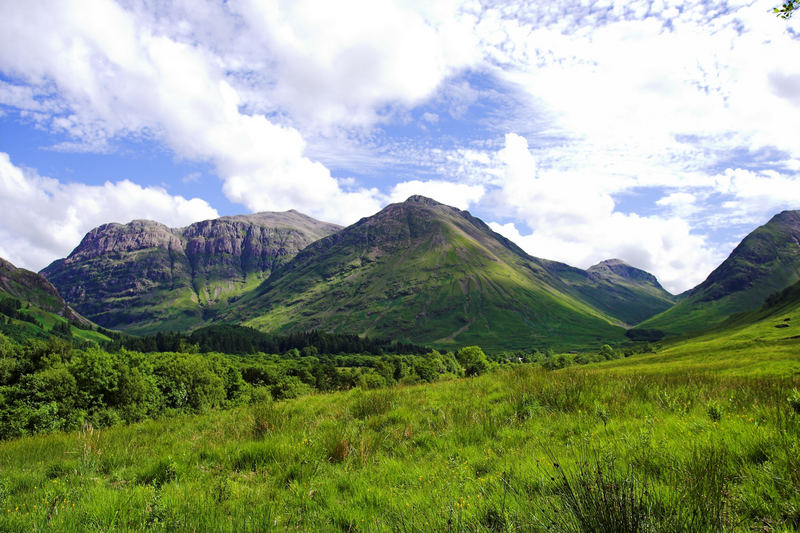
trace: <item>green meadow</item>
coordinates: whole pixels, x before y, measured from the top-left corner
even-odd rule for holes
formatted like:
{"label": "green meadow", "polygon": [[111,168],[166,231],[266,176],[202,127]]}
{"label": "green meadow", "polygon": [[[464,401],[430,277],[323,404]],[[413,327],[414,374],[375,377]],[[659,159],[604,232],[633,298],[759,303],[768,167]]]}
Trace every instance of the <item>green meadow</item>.
{"label": "green meadow", "polygon": [[309,395],[287,401],[257,400],[246,406],[112,427],[26,437],[0,442],[0,531],[12,531],[756,531],[797,531],[800,526],[800,358],[797,339],[784,339],[776,328],[757,324],[761,329],[684,341],[649,354],[550,371],[532,363],[503,368],[487,374],[426,384]]}

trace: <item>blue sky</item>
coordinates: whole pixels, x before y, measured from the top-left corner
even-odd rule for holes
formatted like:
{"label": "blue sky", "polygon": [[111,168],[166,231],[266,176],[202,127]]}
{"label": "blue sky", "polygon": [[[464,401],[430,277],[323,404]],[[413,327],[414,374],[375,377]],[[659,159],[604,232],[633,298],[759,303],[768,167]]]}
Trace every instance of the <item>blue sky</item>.
{"label": "blue sky", "polygon": [[411,194],[423,194],[473,213],[534,255],[585,267],[614,256],[654,273],[669,291],[680,292],[702,281],[744,235],[782,209],[800,209],[800,163],[796,143],[800,112],[800,64],[790,59],[799,53],[797,21],[784,22],[771,15],[772,1],[697,2],[588,0],[574,3],[528,2],[345,0],[340,2],[257,0],[151,2],[142,0],[62,0],[0,3],[0,256],[35,271],[69,252],[92,227],[149,217],[174,227],[221,215],[294,209],[324,220],[347,225]]}

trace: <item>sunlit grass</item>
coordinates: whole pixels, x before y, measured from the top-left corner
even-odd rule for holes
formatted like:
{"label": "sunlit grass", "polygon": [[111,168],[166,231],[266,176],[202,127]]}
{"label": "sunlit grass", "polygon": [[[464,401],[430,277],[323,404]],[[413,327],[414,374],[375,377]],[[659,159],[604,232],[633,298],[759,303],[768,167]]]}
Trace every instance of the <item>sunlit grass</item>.
{"label": "sunlit grass", "polygon": [[[722,372],[685,372],[682,362],[647,373],[634,373],[636,358],[551,372],[529,365],[476,378],[373,391],[354,390],[201,415],[180,417],[108,429],[25,438],[1,443],[0,531],[146,530],[255,531],[293,529],[363,531],[578,531],[588,512],[591,524],[640,524],[657,531],[768,528],[793,531],[800,526],[800,419],[789,400],[800,380],[766,357],[760,356],[750,363],[772,369],[772,375],[734,377]],[[627,509],[627,523],[598,513],[596,498],[612,498]]]}

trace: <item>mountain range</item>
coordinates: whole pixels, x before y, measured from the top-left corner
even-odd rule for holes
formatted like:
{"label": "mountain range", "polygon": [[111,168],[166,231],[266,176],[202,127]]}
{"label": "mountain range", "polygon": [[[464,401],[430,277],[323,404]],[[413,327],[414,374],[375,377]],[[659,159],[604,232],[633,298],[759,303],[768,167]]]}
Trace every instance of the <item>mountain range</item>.
{"label": "mountain range", "polygon": [[226,305],[230,299],[258,286],[275,269],[312,242],[341,229],[338,225],[318,221],[294,211],[225,217],[195,223],[185,228],[170,228],[154,221],[136,220],[126,224],[107,224],[90,231],[68,257],[54,262],[42,271],[72,305],[87,317],[102,326],[142,334],[166,330],[184,330],[203,324],[217,307]]}
{"label": "mountain range", "polygon": [[575,288],[558,277],[551,263],[532,257],[468,213],[416,195],[403,203],[393,204],[374,215],[310,245],[254,291],[244,296],[225,318],[264,330],[284,332],[301,329],[317,329],[396,337],[434,345],[463,344],[521,347],[544,344],[557,337],[588,345],[609,338],[620,338],[624,331],[619,320],[602,308],[585,303]]}
{"label": "mountain range", "polygon": [[294,211],[227,217],[195,223],[185,228],[169,228],[156,222],[139,220],[126,224],[107,224],[90,231],[67,258],[57,260],[41,272],[76,311],[101,326],[140,335],[169,330],[185,330],[216,323],[237,323],[280,334],[314,329],[385,337],[442,347],[478,344],[490,350],[542,347],[582,348],[623,341],[626,330],[659,331],[672,335],[696,332],[722,323],[732,314],[759,309],[767,297],[800,280],[800,211],[785,211],[751,233],[703,283],[677,298],[663,289],[654,276],[614,258],[585,269],[531,256],[469,213],[420,196],[413,196],[345,228],[319,221]]}

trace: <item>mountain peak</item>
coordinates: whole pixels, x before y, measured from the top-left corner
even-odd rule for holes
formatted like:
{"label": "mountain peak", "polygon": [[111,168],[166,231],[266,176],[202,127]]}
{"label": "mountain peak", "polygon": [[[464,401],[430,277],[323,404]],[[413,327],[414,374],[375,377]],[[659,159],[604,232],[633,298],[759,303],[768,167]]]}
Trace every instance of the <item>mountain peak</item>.
{"label": "mountain peak", "polygon": [[800,229],[800,210],[785,210],[773,216],[768,223],[768,224],[777,224],[777,223],[789,225]]}
{"label": "mountain peak", "polygon": [[278,266],[286,262],[309,244],[339,230],[339,226],[315,220],[296,211],[278,213],[267,212],[224,217],[196,222],[184,228],[170,228],[152,220],[135,220],[127,224],[107,224],[91,230],[67,258],[56,261],[42,271],[80,312],[105,327],[117,327],[139,332],[151,332],[157,329],[184,329],[201,322],[207,309],[238,295],[261,282]]}
{"label": "mountain peak", "polygon": [[620,259],[612,258],[600,262],[588,268],[587,271],[596,275],[615,275],[628,280],[649,283],[660,288],[661,287],[656,278],[651,274],[638,268],[632,266]]}
{"label": "mountain peak", "polygon": [[631,266],[623,260],[616,258],[612,258],[601,261],[595,265],[594,265],[588,269],[603,267],[602,266],[612,267],[619,266]]}
{"label": "mountain peak", "polygon": [[411,195],[403,204],[420,204],[424,205],[435,206],[444,205],[437,201],[427,197],[420,195]]}

